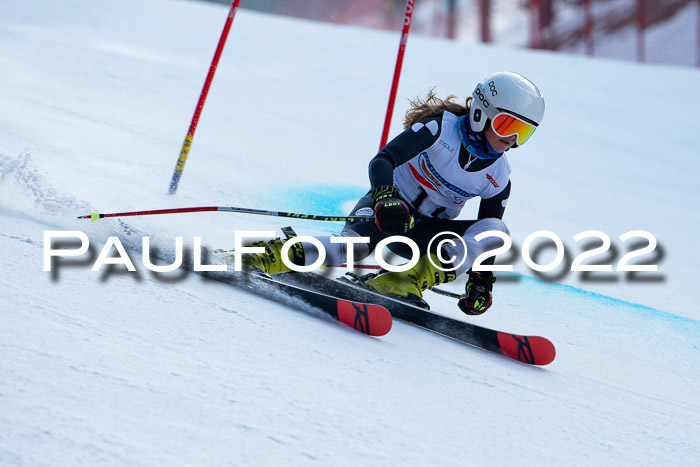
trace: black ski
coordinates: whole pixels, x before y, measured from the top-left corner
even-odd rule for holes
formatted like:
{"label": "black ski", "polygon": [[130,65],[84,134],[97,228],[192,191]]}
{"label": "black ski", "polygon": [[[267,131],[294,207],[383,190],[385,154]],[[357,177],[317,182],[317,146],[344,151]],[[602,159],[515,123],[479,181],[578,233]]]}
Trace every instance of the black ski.
{"label": "black ski", "polygon": [[334,280],[312,273],[288,273],[276,275],[275,279],[288,285],[301,286],[342,298],[381,305],[389,311],[393,317],[472,346],[496,353],[531,365],[546,365],[552,362],[556,355],[555,347],[548,339],[538,336],[523,336],[490,329],[437,314],[429,310],[415,306],[407,302],[382,295],[345,280]]}
{"label": "black ski", "polygon": [[[256,294],[282,303],[291,305],[304,311],[310,306],[322,311],[334,319],[353,328],[358,331],[373,336],[382,336],[387,334],[392,326],[392,317],[388,310],[382,306],[371,302],[365,303],[357,301],[349,297],[335,297],[331,293],[315,290],[307,284],[294,284],[278,281],[274,278],[263,274],[226,272],[206,272],[205,276],[215,280],[243,288]],[[299,299],[302,303],[288,300],[291,297]]]}

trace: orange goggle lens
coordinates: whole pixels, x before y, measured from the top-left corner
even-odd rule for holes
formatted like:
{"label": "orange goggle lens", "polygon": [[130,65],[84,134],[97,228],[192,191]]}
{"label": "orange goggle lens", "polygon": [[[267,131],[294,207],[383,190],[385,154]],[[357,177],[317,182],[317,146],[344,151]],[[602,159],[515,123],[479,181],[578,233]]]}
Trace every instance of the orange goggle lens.
{"label": "orange goggle lens", "polygon": [[492,121],[492,128],[497,135],[503,137],[507,137],[517,133],[517,144],[520,145],[526,142],[534,132],[537,127],[510,114],[504,113],[499,113]]}

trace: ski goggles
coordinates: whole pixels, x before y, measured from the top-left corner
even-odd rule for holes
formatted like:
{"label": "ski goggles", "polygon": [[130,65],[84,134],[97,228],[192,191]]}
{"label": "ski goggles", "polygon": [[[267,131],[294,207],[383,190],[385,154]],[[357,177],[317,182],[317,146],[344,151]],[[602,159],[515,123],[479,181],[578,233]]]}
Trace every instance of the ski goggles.
{"label": "ski goggles", "polygon": [[517,133],[517,144],[520,145],[526,142],[534,132],[537,126],[509,113],[500,112],[491,121],[492,129],[499,137],[507,137]]}

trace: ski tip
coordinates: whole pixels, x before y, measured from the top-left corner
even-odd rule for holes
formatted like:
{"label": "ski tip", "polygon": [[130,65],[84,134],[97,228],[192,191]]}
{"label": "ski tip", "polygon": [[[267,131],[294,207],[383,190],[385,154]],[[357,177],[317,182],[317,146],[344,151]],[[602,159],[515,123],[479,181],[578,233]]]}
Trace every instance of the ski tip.
{"label": "ski tip", "polygon": [[542,366],[550,364],[556,358],[556,350],[552,342],[543,337],[537,336],[521,336],[499,332],[498,338],[502,353],[510,358],[529,364]]}
{"label": "ski tip", "polygon": [[342,300],[338,300],[337,311],[339,321],[363,333],[377,337],[385,335],[391,330],[393,322],[391,315],[387,309],[379,305],[373,304],[367,304]]}

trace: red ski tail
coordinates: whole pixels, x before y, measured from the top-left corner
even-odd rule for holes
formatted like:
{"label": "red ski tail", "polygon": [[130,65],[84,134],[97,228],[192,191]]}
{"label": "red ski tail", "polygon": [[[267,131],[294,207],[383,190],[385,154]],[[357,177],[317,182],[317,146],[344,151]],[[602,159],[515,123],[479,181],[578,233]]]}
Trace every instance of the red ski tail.
{"label": "red ski tail", "polygon": [[550,363],[555,359],[556,353],[555,347],[548,339],[537,336],[520,336],[508,333],[498,332],[498,340],[503,354],[509,357],[529,364],[540,365],[546,365]]}
{"label": "red ski tail", "polygon": [[338,300],[337,307],[338,320],[343,323],[363,333],[374,336],[381,336],[385,335],[391,330],[392,324],[392,319],[391,315],[387,309],[379,305],[359,303],[342,300]]}

